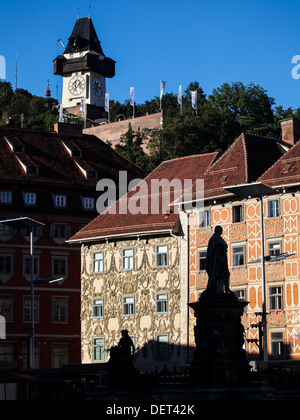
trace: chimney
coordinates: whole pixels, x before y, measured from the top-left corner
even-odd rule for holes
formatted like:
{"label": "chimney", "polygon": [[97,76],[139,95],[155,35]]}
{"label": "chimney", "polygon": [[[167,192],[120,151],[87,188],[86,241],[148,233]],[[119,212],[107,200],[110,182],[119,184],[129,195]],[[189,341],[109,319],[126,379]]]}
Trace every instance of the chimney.
{"label": "chimney", "polygon": [[76,136],[82,135],[82,126],[78,124],[74,124],[57,122],[57,123],[54,124],[54,132],[61,134],[67,135]]}
{"label": "chimney", "polygon": [[281,126],[282,138],[282,142],[283,142],[290,145],[294,145],[300,138],[300,121],[296,118],[291,118],[283,120],[280,122]]}

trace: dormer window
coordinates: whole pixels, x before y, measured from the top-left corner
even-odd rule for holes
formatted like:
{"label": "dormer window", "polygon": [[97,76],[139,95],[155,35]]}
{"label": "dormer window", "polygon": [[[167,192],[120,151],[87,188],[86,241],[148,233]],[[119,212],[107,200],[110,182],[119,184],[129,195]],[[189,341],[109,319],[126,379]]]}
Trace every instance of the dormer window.
{"label": "dormer window", "polygon": [[93,210],[94,208],[94,198],[86,197],[84,198],[83,199],[83,205],[84,209],[89,210]]}
{"label": "dormer window", "polygon": [[55,198],[55,206],[58,207],[66,207],[66,196],[64,195],[56,195]]}
{"label": "dormer window", "polygon": [[74,141],[63,141],[62,143],[65,148],[70,156],[73,158],[82,158],[82,151]]}
{"label": "dormer window", "polygon": [[7,137],[5,137],[6,140],[9,146],[14,153],[24,153],[25,151],[25,147],[23,143],[17,138]]}
{"label": "dormer window", "polygon": [[12,202],[12,192],[8,191],[1,191],[0,196],[0,202],[4,204],[11,204]]}
{"label": "dormer window", "polygon": [[32,159],[28,156],[22,153],[20,153],[15,155],[20,165],[23,169],[26,174],[29,174],[34,175],[38,174],[38,165],[35,164]]}
{"label": "dormer window", "polygon": [[75,162],[82,173],[86,179],[97,179],[97,173],[88,163],[81,159],[79,159],[75,161]]}
{"label": "dormer window", "polygon": [[24,200],[26,205],[36,205],[36,194],[34,193],[25,193],[25,195]]}

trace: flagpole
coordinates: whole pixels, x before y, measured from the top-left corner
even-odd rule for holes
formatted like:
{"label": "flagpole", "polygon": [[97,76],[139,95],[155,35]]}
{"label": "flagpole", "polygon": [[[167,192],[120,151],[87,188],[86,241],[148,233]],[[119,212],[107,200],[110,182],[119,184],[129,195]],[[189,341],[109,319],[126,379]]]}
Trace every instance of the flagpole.
{"label": "flagpole", "polygon": [[161,81],[160,79],[160,112],[162,109],[162,98],[165,87],[166,82],[165,81]]}
{"label": "flagpole", "polygon": [[161,112],[162,104],[162,90],[161,79],[160,81],[160,110]]}
{"label": "flagpole", "polygon": [[196,110],[196,116],[197,114],[197,90],[195,91],[191,91],[192,103],[192,108]]}
{"label": "flagpole", "polygon": [[182,85],[180,85],[179,88],[178,97],[177,95],[177,100],[180,105],[181,109],[181,117],[182,115]]}
{"label": "flagpole", "polygon": [[129,93],[130,100],[130,104],[133,108],[133,118],[135,118],[135,108],[134,93],[134,88],[132,85],[130,88],[130,95]]}
{"label": "flagpole", "polygon": [[105,110],[108,114],[108,123],[110,123],[110,114],[109,99],[109,94],[107,91],[105,94]]}

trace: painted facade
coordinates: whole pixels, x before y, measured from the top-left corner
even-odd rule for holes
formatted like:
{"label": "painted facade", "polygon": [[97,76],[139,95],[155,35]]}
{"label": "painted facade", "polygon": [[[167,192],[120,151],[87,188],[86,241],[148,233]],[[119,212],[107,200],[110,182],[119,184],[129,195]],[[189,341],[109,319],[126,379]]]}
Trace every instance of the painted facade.
{"label": "painted facade", "polygon": [[[299,237],[300,196],[299,171],[299,146],[296,128],[300,125],[297,120],[287,120],[282,123],[282,137],[284,141],[276,145],[282,150],[282,156],[263,167],[261,159],[269,159],[274,153],[275,143],[271,144],[267,139],[261,139],[261,143],[256,145],[256,155],[251,153],[251,148],[256,140],[250,136],[241,136],[233,145],[207,172],[203,178],[206,185],[204,217],[199,218],[199,211],[194,211],[190,217],[190,293],[190,301],[195,301],[206,287],[208,278],[205,268],[205,258],[207,245],[216,225],[223,226],[223,237],[228,245],[228,262],[231,275],[230,280],[230,287],[240,298],[249,302],[245,310],[243,321],[245,332],[245,347],[250,359],[259,360],[259,349],[255,340],[259,341],[259,330],[258,325],[261,320],[262,304],[262,278],[261,208],[260,201],[254,197],[240,200],[226,189],[226,186],[243,184],[257,181],[275,189],[275,194],[263,198],[264,216],[264,239],[265,269],[268,356],[269,360],[291,360],[300,358],[300,336]],[[191,349],[194,345],[193,330],[195,322],[192,311],[190,311],[189,340]],[[256,177],[250,178],[249,174],[254,173],[255,167]]]}
{"label": "painted facade", "polygon": [[[262,311],[262,273],[261,262],[257,261],[261,258],[261,236],[260,203],[253,199],[248,199],[243,202],[235,201],[221,205],[216,205],[206,209],[209,214],[210,224],[206,227],[199,227],[197,212],[190,216],[190,301],[196,301],[200,293],[205,290],[208,277],[205,268],[204,260],[209,239],[212,235],[216,225],[221,225],[223,229],[223,237],[228,245],[228,262],[231,275],[230,280],[230,287],[240,298],[249,302],[243,318],[243,323],[245,330],[245,342],[246,350],[250,357],[257,357],[259,352],[256,343],[247,341],[247,339],[258,339],[259,331],[253,325],[261,321],[261,317],[257,314]],[[268,351],[270,359],[299,358],[300,340],[299,342],[300,322],[299,289],[299,258],[298,254],[299,242],[299,193],[269,197],[264,204],[265,244],[265,255],[275,255],[279,253],[286,253],[291,254],[287,259],[265,263],[266,279],[266,296],[268,331]],[[243,216],[241,222],[233,222],[234,205],[242,206],[242,212]],[[190,345],[194,346],[193,333],[193,328],[195,320],[191,312],[190,333]],[[270,214],[271,202],[279,202],[278,214]]]}
{"label": "painted facade", "polygon": [[169,236],[160,236],[140,239],[98,243],[90,246],[82,246],[82,270],[81,274],[82,300],[81,314],[82,336],[82,363],[109,361],[109,349],[119,344],[121,330],[126,329],[134,342],[136,350],[136,362],[141,369],[153,369],[154,363],[159,369],[167,360],[177,365],[180,363],[181,332],[180,317],[180,278],[179,269],[180,247],[180,239]]}

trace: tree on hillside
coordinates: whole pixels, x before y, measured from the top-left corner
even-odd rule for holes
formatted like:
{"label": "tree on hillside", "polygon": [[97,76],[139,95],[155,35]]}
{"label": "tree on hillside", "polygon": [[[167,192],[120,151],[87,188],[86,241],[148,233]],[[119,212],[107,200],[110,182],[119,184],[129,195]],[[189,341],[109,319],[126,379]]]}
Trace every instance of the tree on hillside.
{"label": "tree on hillside", "polygon": [[131,123],[129,123],[129,127],[127,132],[121,136],[120,143],[115,146],[115,150],[130,161],[138,166],[147,169],[148,157],[144,152],[142,148],[142,144],[145,137],[141,132],[140,129],[135,133],[132,129]]}
{"label": "tree on hillside", "polygon": [[19,127],[23,126],[25,128],[47,130],[53,130],[53,125],[58,119],[58,109],[57,107],[58,103],[55,99],[38,97],[31,94],[26,90],[20,89],[13,90],[9,82],[0,82],[0,125],[4,125],[8,119],[14,119],[14,126]]}

